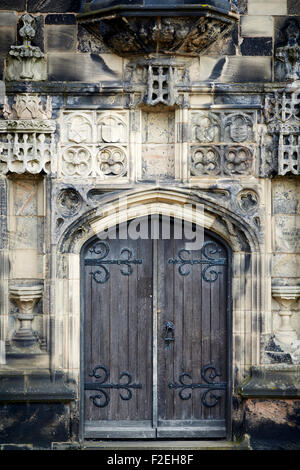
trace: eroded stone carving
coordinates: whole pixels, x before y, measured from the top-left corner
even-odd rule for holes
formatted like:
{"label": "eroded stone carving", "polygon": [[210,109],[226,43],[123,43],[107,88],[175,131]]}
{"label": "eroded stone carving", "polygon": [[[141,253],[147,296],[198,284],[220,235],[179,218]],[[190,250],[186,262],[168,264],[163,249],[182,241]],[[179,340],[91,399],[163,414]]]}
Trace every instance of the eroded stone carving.
{"label": "eroded stone carving", "polygon": [[[267,124],[267,132],[272,139],[273,149],[272,153],[273,167],[278,175],[292,174],[296,175],[300,175],[300,82],[295,82],[282,91],[277,91],[272,95],[267,95],[265,103],[265,117]],[[263,165],[267,155],[263,155]],[[269,146],[269,155],[270,153],[270,144]]]}
{"label": "eroded stone carving", "polygon": [[247,141],[253,141],[253,122],[250,117],[244,114],[234,114],[227,117],[225,123],[225,132],[227,131],[231,140],[236,143]]}
{"label": "eroded stone carving", "polygon": [[249,214],[256,212],[259,202],[259,198],[256,192],[252,190],[243,190],[238,194],[237,198],[238,204],[241,210]]}
{"label": "eroded stone carving", "polygon": [[92,159],[90,151],[86,147],[74,146],[66,149],[62,156],[62,170],[64,175],[69,176],[86,176],[90,175],[92,166]]}
{"label": "eroded stone carving", "polygon": [[127,133],[126,125],[123,120],[122,120],[117,116],[109,115],[99,119],[99,140],[106,143],[111,143],[126,142],[126,131]]}
{"label": "eroded stone carving", "polygon": [[20,46],[12,46],[9,52],[9,56],[7,60],[7,65],[5,78],[9,81],[14,80],[31,80],[35,81],[40,80],[46,80],[47,78],[46,62],[44,58],[44,54],[39,47],[32,46],[31,42],[35,36],[36,32],[35,27],[35,19],[31,14],[26,14],[21,17],[21,21],[23,22],[23,26],[20,30],[19,33],[23,40],[23,44]]}
{"label": "eroded stone carving", "polygon": [[212,147],[203,147],[195,149],[192,155],[192,162],[191,173],[193,176],[208,175],[212,174],[215,175],[219,174],[221,170],[220,165],[220,156],[217,149]]}
{"label": "eroded stone carving", "polygon": [[85,116],[80,115],[76,115],[67,123],[67,139],[78,144],[84,142],[90,142],[92,138],[92,132],[91,125],[89,121]]}
{"label": "eroded stone carving", "polygon": [[220,125],[219,121],[217,117],[211,113],[200,113],[194,116],[194,121],[192,125],[192,137],[193,141],[206,142],[219,142],[220,138]]}
{"label": "eroded stone carving", "polygon": [[248,174],[252,165],[252,153],[250,149],[245,147],[240,147],[236,146],[234,147],[228,147],[225,151],[224,170],[226,174]]}
{"label": "eroded stone carving", "polygon": [[287,44],[282,47],[278,47],[275,56],[278,61],[282,62],[284,66],[285,78],[287,80],[296,80],[300,78],[300,47],[299,43],[300,31],[299,26],[296,20],[291,20],[286,28]]}
{"label": "eroded stone carving", "polygon": [[59,161],[59,172],[61,176],[76,177],[97,177],[101,179],[112,177],[123,177],[127,175],[128,163],[127,159],[128,137],[128,118],[126,112],[93,112],[89,111],[80,113],[76,112],[67,112],[63,113],[62,126],[62,132],[61,155]]}
{"label": "eroded stone carving", "polygon": [[126,155],[125,150],[120,147],[106,146],[100,150],[97,158],[100,166],[100,171],[106,176],[122,176],[126,175],[127,169],[127,159]]}
{"label": "eroded stone carving", "polygon": [[138,86],[140,93],[140,100],[135,100],[132,96],[132,106],[143,105],[151,106],[160,105],[184,107],[188,107],[187,97],[180,90],[181,87],[188,86],[190,82],[188,70],[185,63],[180,62],[176,62],[172,59],[163,57],[159,59],[135,59],[126,66],[125,75],[125,86],[126,92],[132,92]]}
{"label": "eroded stone carving", "polygon": [[34,313],[33,311],[36,304],[42,297],[43,290],[41,286],[28,286],[24,287],[10,288],[10,297],[17,305],[19,309],[19,313],[17,314],[17,318],[20,323],[12,338],[12,342],[19,347],[30,347],[34,345],[38,342],[38,334],[32,329],[32,324],[34,317]]}
{"label": "eroded stone carving", "polygon": [[52,106],[50,97],[48,95],[45,107],[43,107],[42,101],[40,96],[32,94],[27,93],[16,95],[14,104],[10,107],[8,103],[7,97],[5,97],[5,101],[3,109],[3,115],[5,119],[10,120],[18,119],[21,120],[31,120],[29,119],[40,120],[51,119],[52,115]]}
{"label": "eroded stone carving", "polygon": [[293,345],[298,347],[298,354],[300,354],[300,341],[298,341],[298,337],[296,332],[291,324],[291,319],[292,315],[291,306],[297,301],[300,296],[300,286],[274,286],[272,289],[272,294],[275,299],[279,302],[280,308],[280,324],[279,328],[275,333],[275,337],[279,343],[290,346]]}
{"label": "eroded stone carving", "polygon": [[253,154],[251,148],[238,146],[223,146],[211,146],[193,147],[191,148],[192,152],[191,173],[192,176],[198,176],[211,174],[212,175],[233,175],[237,174],[241,175],[246,174],[250,174],[252,169]]}
{"label": "eroded stone carving", "polygon": [[67,217],[71,217],[78,213],[82,206],[82,198],[79,193],[75,189],[71,188],[67,188],[61,190],[57,197],[57,206],[62,216]]}
{"label": "eroded stone carving", "polygon": [[175,83],[175,68],[170,65],[165,67],[161,65],[148,65],[148,80],[146,100],[146,104],[153,106],[160,103],[167,105],[172,106],[176,103],[177,99],[177,95],[176,91],[174,87]]}
{"label": "eroded stone carving", "polygon": [[104,42],[119,55],[159,53],[167,53],[187,52],[194,55],[205,52],[213,42],[221,39],[223,34],[230,30],[237,19],[237,15],[230,13],[228,8],[228,14],[225,19],[224,2],[222,4],[223,11],[221,16],[211,5],[201,5],[194,3],[191,11],[191,4],[182,16],[178,16],[178,9],[175,15],[170,13],[174,10],[174,5],[170,4],[168,9],[158,13],[156,9],[160,6],[155,2],[155,8],[152,15],[150,4],[145,5],[142,9],[131,1],[130,14],[123,12],[121,16],[115,14],[114,5],[103,5],[100,11],[91,10],[88,15],[79,16],[79,21],[91,31],[99,34],[99,26],[101,22],[101,31]]}
{"label": "eroded stone carving", "polygon": [[223,142],[232,142],[234,143],[251,142],[255,141],[254,128],[254,123],[255,115],[252,113],[227,113],[223,111],[218,112],[192,111],[191,114],[192,138],[193,141],[206,142],[212,142],[216,143]]}
{"label": "eroded stone carving", "polygon": [[5,120],[0,121],[0,172],[4,174],[11,172],[20,174],[25,172],[37,174],[43,171],[46,173],[51,173],[51,156],[55,154],[55,141],[54,134],[56,127],[55,122],[51,120],[52,112],[50,97],[47,97],[46,106],[43,108],[41,97],[33,94],[21,94],[15,96],[14,103],[11,108],[6,98],[3,113]]}

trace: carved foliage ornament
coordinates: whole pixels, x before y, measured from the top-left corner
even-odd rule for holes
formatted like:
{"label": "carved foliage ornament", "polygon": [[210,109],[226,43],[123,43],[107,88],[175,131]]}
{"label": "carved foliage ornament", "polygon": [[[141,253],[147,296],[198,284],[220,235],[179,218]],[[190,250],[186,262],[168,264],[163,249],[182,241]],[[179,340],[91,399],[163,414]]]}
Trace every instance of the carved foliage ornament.
{"label": "carved foliage ornament", "polygon": [[24,120],[35,119],[40,120],[51,119],[52,115],[52,109],[51,100],[49,96],[47,96],[46,106],[44,108],[40,96],[32,94],[27,93],[25,94],[18,94],[14,99],[14,103],[11,108],[8,103],[7,97],[5,97],[5,101],[3,109],[3,115],[5,119],[10,120],[17,119]]}

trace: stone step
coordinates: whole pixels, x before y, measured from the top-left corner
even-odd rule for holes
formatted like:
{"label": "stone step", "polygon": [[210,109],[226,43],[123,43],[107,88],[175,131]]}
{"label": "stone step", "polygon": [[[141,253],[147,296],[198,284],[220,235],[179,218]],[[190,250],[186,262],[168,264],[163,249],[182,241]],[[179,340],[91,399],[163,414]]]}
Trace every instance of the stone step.
{"label": "stone step", "polygon": [[250,450],[250,446],[247,440],[238,443],[230,441],[220,440],[203,440],[201,441],[84,441],[81,446],[81,450],[157,450],[191,450],[235,450]]}

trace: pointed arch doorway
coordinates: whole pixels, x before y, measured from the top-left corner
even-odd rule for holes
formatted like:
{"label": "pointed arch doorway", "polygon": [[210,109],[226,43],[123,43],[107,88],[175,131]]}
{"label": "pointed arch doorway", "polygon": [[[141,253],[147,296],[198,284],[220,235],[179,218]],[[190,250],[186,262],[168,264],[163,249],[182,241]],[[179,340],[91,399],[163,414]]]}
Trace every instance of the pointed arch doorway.
{"label": "pointed arch doorway", "polygon": [[230,435],[231,373],[231,325],[230,298],[231,260],[229,247],[216,235],[205,229],[202,244],[197,250],[186,250],[188,239],[179,235],[182,222],[170,218],[170,236],[164,236],[160,218],[153,239],[153,224],[151,238],[151,220],[144,217],[135,221],[148,226],[147,237],[132,239],[127,237],[128,223],[113,228],[113,235],[106,239],[97,236],[83,246],[81,261],[82,297],[82,332],[83,338],[81,371],[82,383],[81,402],[84,438],[118,439],[193,438],[224,438]]}

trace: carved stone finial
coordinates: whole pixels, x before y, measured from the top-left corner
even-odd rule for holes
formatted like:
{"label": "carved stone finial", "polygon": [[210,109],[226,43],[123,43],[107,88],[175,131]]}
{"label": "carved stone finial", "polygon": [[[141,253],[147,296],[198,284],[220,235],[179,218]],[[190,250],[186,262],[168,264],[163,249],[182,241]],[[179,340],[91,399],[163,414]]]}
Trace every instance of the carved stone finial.
{"label": "carved stone finial", "polygon": [[300,78],[300,48],[299,41],[300,31],[298,23],[294,20],[291,20],[286,29],[287,43],[284,47],[279,47],[276,52],[276,59],[279,61],[284,63],[285,69],[286,80],[296,80]]}
{"label": "carved stone finial", "polygon": [[46,62],[44,58],[44,54],[38,46],[32,46],[31,42],[34,38],[36,33],[35,26],[35,19],[31,14],[26,14],[21,17],[23,25],[19,33],[23,40],[23,44],[20,46],[16,46],[12,45],[9,52],[9,56],[7,61],[6,80],[46,80]]}

